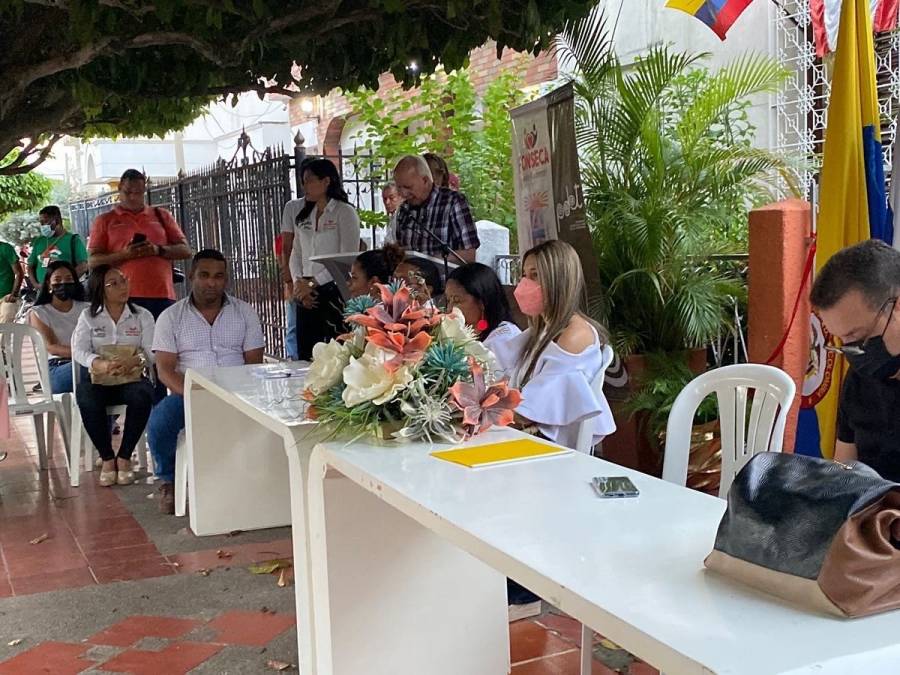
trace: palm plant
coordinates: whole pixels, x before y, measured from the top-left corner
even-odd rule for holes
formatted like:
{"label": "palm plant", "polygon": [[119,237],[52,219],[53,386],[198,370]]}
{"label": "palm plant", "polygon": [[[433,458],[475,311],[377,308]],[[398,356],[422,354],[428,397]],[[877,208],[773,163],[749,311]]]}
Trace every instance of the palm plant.
{"label": "palm plant", "polygon": [[[761,202],[778,197],[782,181],[797,193],[794,175],[787,161],[774,153],[752,147],[748,142],[735,143],[726,132],[731,114],[746,107],[747,97],[778,90],[788,73],[768,56],[747,55],[702,79],[688,77],[709,55],[680,53],[665,45],[653,46],[647,55],[627,66],[621,63],[614,51],[601,5],[589,17],[567,25],[556,44],[563,63],[571,71],[576,95],[576,124],[588,218],[597,251],[602,287],[600,305],[592,309],[610,330],[615,348],[622,356],[633,353],[672,352],[706,346],[727,319],[725,310],[740,291],[738,281],[710,265],[709,232],[722,228],[737,208],[745,211]],[[691,96],[684,96],[685,80],[698,83]]]}

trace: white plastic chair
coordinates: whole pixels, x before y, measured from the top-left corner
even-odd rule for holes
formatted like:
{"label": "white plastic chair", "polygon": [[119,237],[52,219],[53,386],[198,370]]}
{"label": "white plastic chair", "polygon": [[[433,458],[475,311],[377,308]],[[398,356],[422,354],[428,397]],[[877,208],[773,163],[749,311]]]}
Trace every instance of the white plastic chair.
{"label": "white plastic chair", "polygon": [[[43,338],[37,330],[27,325],[5,323],[0,325],[0,363],[9,391],[9,412],[12,417],[31,416],[34,422],[40,469],[45,470],[48,465],[47,457],[53,452],[54,432],[54,422],[58,416],[65,439],[66,433],[66,415],[62,410],[62,403],[53,396],[49,375],[48,355]],[[26,389],[22,367],[24,352],[24,344],[26,339],[30,342],[41,387],[41,393],[33,392],[30,401]],[[43,419],[46,414],[46,427]]]}
{"label": "white plastic chair", "polygon": [[[602,391],[604,383],[606,371],[612,362],[614,357],[614,353],[610,345],[606,345],[602,348],[601,367],[591,383],[591,388],[597,398],[603,395]],[[575,447],[576,451],[592,455],[593,447],[592,441],[593,439],[592,426],[593,418],[588,418],[581,423]]]}
{"label": "white plastic chair", "polygon": [[[742,364],[721,367],[702,374],[690,382],[675,400],[668,420],[662,479],[682,486],[686,484],[694,413],[707,396],[715,394],[718,401],[722,446],[722,464],[719,497],[725,497],[735,476],[753,455],[764,451],[781,452],[786,421],[796,390],[794,381],[783,371],[772,366],[757,364]],[[753,392],[749,418],[747,414],[748,394]]]}
{"label": "white plastic chair", "polygon": [[[84,448],[84,470],[88,472],[94,471],[94,457],[97,452],[84,429],[74,392],[71,397],[70,416],[71,433],[68,462],[71,486],[78,487],[80,483],[81,460],[82,448]],[[139,467],[143,471],[153,464],[147,443],[146,428],[139,441],[136,449]],[[73,392],[77,390],[81,375],[81,365],[72,360],[73,374]],[[127,414],[127,406],[123,405],[107,406],[106,412],[108,416],[121,415]]]}

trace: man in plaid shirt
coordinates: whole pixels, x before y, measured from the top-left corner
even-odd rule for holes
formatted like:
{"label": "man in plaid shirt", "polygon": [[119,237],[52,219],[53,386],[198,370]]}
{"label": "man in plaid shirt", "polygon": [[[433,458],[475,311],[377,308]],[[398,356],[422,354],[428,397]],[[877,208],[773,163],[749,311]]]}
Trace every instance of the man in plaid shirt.
{"label": "man in plaid shirt", "polygon": [[400,193],[405,200],[398,210],[395,237],[397,243],[407,249],[433,256],[442,256],[442,245],[426,232],[425,227],[449,246],[455,253],[468,262],[473,262],[480,242],[467,200],[461,193],[435,185],[427,162],[421,156],[409,155],[401,159],[394,171],[394,179]]}

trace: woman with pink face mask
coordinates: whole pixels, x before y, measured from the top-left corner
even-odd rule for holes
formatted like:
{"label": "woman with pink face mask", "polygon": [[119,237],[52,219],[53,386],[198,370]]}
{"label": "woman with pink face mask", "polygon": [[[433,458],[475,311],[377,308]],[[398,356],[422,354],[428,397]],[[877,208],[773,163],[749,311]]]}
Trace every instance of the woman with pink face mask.
{"label": "woman with pink face mask", "polygon": [[501,368],[510,374],[510,385],[522,390],[523,400],[516,412],[525,426],[534,426],[541,435],[561,445],[574,448],[581,422],[589,418],[593,420],[593,445],[617,429],[605,396],[593,394],[591,383],[601,367],[606,334],[605,329],[587,317],[583,310],[586,303],[585,286],[580,259],[573,247],[563,241],[550,240],[531,249],[523,256],[523,276],[514,293],[519,308],[528,318],[529,328],[506,343],[504,350],[496,355]]}

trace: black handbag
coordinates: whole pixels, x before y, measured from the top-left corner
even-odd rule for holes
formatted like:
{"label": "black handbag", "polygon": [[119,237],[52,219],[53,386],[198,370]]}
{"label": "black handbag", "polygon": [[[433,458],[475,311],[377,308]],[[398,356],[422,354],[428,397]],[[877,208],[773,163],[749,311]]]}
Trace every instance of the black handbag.
{"label": "black handbag", "polygon": [[900,607],[900,544],[893,536],[893,527],[900,519],[900,484],[885,480],[864,463],[845,464],[795,454],[766,452],[754,456],[736,476],[727,496],[727,509],[718,528],[714,549],[704,562],[708,568],[766,592],[815,610],[844,617],[862,616]]}

